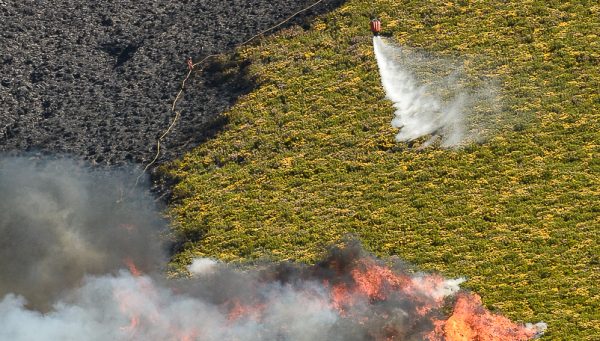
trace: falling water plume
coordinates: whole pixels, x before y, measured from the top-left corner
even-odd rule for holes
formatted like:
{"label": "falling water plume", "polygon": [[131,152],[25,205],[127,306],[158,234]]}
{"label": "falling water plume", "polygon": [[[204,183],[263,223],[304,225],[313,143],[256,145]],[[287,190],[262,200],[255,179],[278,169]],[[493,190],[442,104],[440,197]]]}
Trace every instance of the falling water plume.
{"label": "falling water plume", "polygon": [[395,109],[392,127],[400,129],[396,136],[397,141],[410,141],[426,136],[430,137],[424,142],[423,147],[429,146],[439,140],[442,147],[448,148],[457,147],[472,142],[481,141],[492,128],[499,115],[497,91],[491,82],[481,83],[468,80],[459,64],[446,59],[434,57],[407,47],[396,46],[380,36],[375,36],[373,40],[375,55],[379,68],[382,84],[386,94],[386,98],[393,102]]}

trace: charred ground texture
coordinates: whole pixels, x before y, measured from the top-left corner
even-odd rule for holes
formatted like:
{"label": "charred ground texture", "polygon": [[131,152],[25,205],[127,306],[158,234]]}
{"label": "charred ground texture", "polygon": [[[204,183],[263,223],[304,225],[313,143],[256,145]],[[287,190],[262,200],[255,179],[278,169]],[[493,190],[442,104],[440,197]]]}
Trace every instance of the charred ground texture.
{"label": "charred ground texture", "polygon": [[[250,1],[238,0],[219,2],[200,0],[170,2],[164,1],[139,2],[133,1],[24,1],[0,0],[0,151],[13,154],[37,152],[45,154],[67,154],[101,165],[113,165],[129,162],[146,163],[156,154],[155,140],[165,131],[172,118],[171,104],[187,71],[185,60],[189,55],[196,61],[210,54],[232,51],[237,44],[278,23],[295,12],[315,2],[311,0]],[[255,86],[254,81],[246,76],[247,62],[230,63],[213,62],[203,74],[194,76],[177,108],[183,113],[175,129],[164,141],[160,162],[174,158],[218,131],[226,121],[218,118],[237,98]],[[306,26],[309,19],[338,5],[342,0],[327,0],[287,23]]]}

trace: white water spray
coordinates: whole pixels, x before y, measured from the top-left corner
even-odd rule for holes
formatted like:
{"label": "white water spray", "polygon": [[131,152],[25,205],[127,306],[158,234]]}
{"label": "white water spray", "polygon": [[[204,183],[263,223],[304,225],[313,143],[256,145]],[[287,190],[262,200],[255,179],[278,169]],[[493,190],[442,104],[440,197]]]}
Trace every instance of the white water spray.
{"label": "white water spray", "polygon": [[373,40],[375,54],[380,72],[382,84],[388,98],[396,109],[391,125],[400,129],[396,137],[396,142],[409,141],[425,136],[431,136],[422,146],[428,146],[440,139],[440,146],[447,148],[455,147],[481,139],[485,127],[485,117],[497,112],[495,91],[488,85],[478,85],[476,89],[468,90],[464,84],[467,80],[460,68],[445,60],[428,56],[403,47],[395,46],[376,36]]}

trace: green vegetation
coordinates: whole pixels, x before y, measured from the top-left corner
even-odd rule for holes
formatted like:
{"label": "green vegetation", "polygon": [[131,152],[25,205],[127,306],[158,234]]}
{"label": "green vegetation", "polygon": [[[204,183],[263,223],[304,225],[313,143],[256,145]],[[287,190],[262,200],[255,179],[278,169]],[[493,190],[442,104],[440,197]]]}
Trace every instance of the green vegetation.
{"label": "green vegetation", "polygon": [[[564,2],[560,1],[377,1],[351,0],[334,12],[317,19],[309,30],[291,28],[238,52],[234,58],[252,60],[252,72],[261,85],[239,101],[227,115],[230,121],[223,132],[170,166],[166,171],[181,181],[175,189],[176,202],[170,210],[176,231],[189,240],[173,262],[180,267],[196,256],[213,256],[230,262],[260,258],[315,261],[328,246],[350,232],[362,240],[366,248],[380,256],[396,255],[424,270],[436,270],[447,276],[467,276],[465,286],[481,294],[487,307],[520,322],[548,322],[549,330],[543,339],[596,340],[600,337],[600,122],[600,6],[597,1]],[[393,140],[396,131],[389,124],[394,110],[383,94],[367,24],[371,12],[379,12],[384,28],[400,44],[421,49],[437,56],[462,57],[467,75],[497,80],[501,85],[502,114],[510,123],[482,144],[455,150],[428,148],[421,150]]]}

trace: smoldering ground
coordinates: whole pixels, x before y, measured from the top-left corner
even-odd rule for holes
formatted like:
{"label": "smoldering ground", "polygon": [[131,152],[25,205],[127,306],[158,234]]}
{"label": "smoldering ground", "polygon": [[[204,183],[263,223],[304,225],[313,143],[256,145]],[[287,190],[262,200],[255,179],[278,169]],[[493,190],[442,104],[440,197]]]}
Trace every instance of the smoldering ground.
{"label": "smoldering ground", "polygon": [[468,77],[463,70],[461,61],[448,58],[437,57],[412,48],[396,45],[388,39],[377,36],[373,38],[374,49],[386,98],[392,101],[396,110],[392,122],[392,127],[400,129],[396,136],[396,141],[409,141],[428,136],[423,146],[427,146],[438,142],[442,147],[449,148],[456,147],[473,142],[480,142],[492,134],[502,120],[497,86],[494,82]]}

